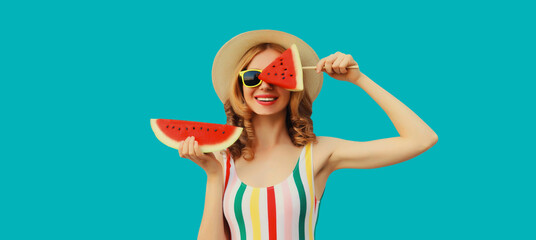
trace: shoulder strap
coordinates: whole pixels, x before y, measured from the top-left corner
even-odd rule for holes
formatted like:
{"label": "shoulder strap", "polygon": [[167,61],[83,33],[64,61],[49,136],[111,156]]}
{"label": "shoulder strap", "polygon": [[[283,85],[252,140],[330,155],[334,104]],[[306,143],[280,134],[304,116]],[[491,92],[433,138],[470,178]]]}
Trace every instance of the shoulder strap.
{"label": "shoulder strap", "polygon": [[311,164],[311,170],[314,174],[314,163],[313,158],[314,160],[313,155],[313,143],[311,142],[307,143],[309,144],[308,148],[309,147]]}

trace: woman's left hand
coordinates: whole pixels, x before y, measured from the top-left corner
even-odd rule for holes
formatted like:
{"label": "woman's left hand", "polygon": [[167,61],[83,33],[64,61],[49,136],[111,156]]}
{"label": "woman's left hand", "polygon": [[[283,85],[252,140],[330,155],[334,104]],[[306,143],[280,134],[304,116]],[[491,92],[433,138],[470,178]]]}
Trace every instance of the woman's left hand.
{"label": "woman's left hand", "polygon": [[347,81],[355,83],[362,75],[359,68],[346,68],[353,65],[358,66],[357,62],[353,58],[350,54],[344,54],[340,52],[335,53],[322,59],[317,63],[316,68],[316,72],[319,73],[322,71],[326,72],[329,76],[335,79],[343,81]]}

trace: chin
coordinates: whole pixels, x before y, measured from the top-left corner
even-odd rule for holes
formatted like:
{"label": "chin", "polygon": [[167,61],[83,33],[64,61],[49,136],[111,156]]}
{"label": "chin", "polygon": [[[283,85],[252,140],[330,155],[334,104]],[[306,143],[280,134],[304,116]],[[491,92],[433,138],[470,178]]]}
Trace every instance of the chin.
{"label": "chin", "polygon": [[[257,115],[265,115],[265,116],[269,115],[273,115],[282,112],[280,111],[285,111],[286,113],[286,106],[273,106],[269,108],[267,108],[263,106],[257,106],[251,107],[251,105],[250,104],[250,109]],[[255,104],[257,103],[252,103]]]}
{"label": "chin", "polygon": [[270,110],[264,109],[254,109],[255,114],[259,115],[263,115],[267,116],[268,115],[272,115],[277,114],[281,112],[286,112],[286,108],[281,108],[283,109],[274,109]]}

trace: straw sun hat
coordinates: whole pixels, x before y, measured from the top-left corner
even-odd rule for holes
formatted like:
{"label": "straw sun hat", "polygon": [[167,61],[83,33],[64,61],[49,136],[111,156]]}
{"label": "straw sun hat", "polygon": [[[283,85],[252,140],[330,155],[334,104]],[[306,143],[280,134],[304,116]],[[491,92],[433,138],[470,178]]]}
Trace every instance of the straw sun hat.
{"label": "straw sun hat", "polygon": [[[307,43],[295,36],[284,32],[272,30],[256,30],[240,34],[234,37],[223,45],[217,53],[213,63],[212,72],[212,80],[214,89],[223,104],[229,97],[229,85],[232,79],[238,76],[233,72],[240,59],[245,53],[248,50],[254,46],[261,43],[276,43],[288,49],[293,43],[297,46],[300,56],[302,66],[314,66],[318,63],[319,58],[313,49]],[[319,74],[314,70],[303,70],[304,89],[313,101],[318,95],[322,86],[323,78],[323,74]]]}

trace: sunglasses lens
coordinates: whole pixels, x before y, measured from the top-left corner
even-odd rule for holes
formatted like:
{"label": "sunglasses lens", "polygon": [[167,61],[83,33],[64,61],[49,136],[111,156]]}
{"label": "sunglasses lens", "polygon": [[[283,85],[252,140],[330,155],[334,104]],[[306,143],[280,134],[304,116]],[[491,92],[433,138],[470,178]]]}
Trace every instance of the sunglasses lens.
{"label": "sunglasses lens", "polygon": [[254,86],[258,84],[261,81],[258,77],[260,73],[261,72],[255,71],[248,71],[243,74],[243,81],[246,86]]}

